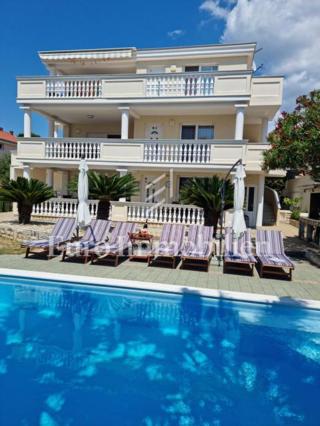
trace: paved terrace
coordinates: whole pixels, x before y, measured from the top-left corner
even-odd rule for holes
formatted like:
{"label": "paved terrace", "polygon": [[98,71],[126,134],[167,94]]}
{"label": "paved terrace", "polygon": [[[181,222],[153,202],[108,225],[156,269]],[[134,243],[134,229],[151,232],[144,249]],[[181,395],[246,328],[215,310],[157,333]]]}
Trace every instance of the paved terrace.
{"label": "paved terrace", "polygon": [[148,267],[145,262],[124,260],[118,267],[103,264],[93,265],[89,264],[85,265],[77,261],[60,262],[60,256],[49,261],[35,257],[24,259],[23,255],[9,255],[5,254],[0,256],[0,268],[14,268],[22,270],[69,274],[84,276],[91,276],[94,284],[94,277],[111,278],[182,285],[195,287],[273,295],[283,298],[298,298],[320,300],[320,270],[307,261],[301,258],[301,254],[308,247],[296,237],[297,230],[289,225],[282,225],[282,229],[286,236],[285,243],[287,249],[291,252],[296,268],[293,274],[293,282],[278,279],[260,278],[255,270],[255,277],[222,273],[222,267],[218,266],[216,258],[211,262],[209,273],[195,270],[181,270],[180,265],[174,270],[167,267],[154,266]]}

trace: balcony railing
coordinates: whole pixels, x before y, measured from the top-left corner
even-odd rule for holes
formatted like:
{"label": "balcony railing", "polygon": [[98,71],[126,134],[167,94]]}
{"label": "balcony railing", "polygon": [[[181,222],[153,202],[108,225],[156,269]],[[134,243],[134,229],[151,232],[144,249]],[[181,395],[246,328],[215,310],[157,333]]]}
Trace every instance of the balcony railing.
{"label": "balcony railing", "polygon": [[270,144],[249,143],[245,140],[160,140],[156,141],[132,139],[127,140],[95,138],[19,138],[16,160],[35,163],[40,162],[47,162],[59,165],[65,163],[78,165],[79,159],[83,157],[95,164],[129,165],[146,164],[178,166],[185,165],[189,167],[231,165],[241,157],[248,169],[261,170],[262,153],[269,148]]}
{"label": "balcony railing", "polygon": [[46,97],[49,98],[97,98],[101,97],[102,93],[102,81],[99,79],[84,79],[78,78],[76,79],[62,78],[60,79],[48,79],[46,82]]}
{"label": "balcony railing", "polygon": [[209,73],[202,72],[192,73],[135,74],[64,76],[18,78],[18,99],[50,99],[54,100],[65,99],[97,99],[101,98],[108,99],[141,98],[181,98],[204,97],[237,95],[242,96],[250,96],[252,76],[251,71],[220,71]]}
{"label": "balcony railing", "polygon": [[168,97],[185,96],[189,97],[196,96],[213,96],[214,90],[214,74],[192,74],[188,73],[184,75],[176,75],[148,76],[145,80],[145,97]]}
{"label": "balcony railing", "polygon": [[88,160],[92,160],[99,159],[100,157],[101,142],[93,141],[88,140],[83,142],[71,139],[64,139],[58,141],[50,140],[46,141],[45,146],[45,158],[52,159],[80,159],[84,157]]}
{"label": "balcony railing", "polygon": [[204,213],[202,208],[192,205],[167,204],[153,203],[129,202],[131,203],[124,203],[127,207],[127,216],[129,221],[136,222],[145,222],[147,219],[149,223],[172,223],[195,224],[204,224]]}
{"label": "balcony railing", "polygon": [[[51,217],[75,217],[77,212],[78,200],[69,198],[52,198],[40,204],[34,205],[32,215],[36,216]],[[95,217],[97,212],[98,200],[89,200],[89,210],[92,217]]]}
{"label": "balcony railing", "polygon": [[[147,219],[149,223],[161,224],[166,223],[199,224],[204,224],[204,216],[203,209],[193,205],[149,203],[137,202],[111,202],[111,217],[114,221],[126,219],[132,222],[145,222]],[[75,217],[77,212],[78,200],[67,198],[53,198],[40,204],[35,205],[33,209],[32,215],[39,217]],[[89,210],[92,218],[96,217],[98,204],[98,200],[89,200]],[[116,216],[120,211],[120,217]],[[116,206],[116,209],[112,209]]]}

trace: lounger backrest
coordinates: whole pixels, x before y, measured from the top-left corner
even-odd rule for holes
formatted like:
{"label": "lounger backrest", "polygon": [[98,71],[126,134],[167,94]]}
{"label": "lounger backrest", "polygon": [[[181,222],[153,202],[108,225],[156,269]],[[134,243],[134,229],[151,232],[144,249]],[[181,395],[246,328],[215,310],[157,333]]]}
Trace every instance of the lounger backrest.
{"label": "lounger backrest", "polygon": [[74,231],[75,227],[75,219],[73,218],[59,218],[54,227],[51,234],[51,237],[55,239],[59,239],[62,241],[66,241],[70,239],[73,231]]}
{"label": "lounger backrest", "polygon": [[273,230],[258,230],[256,240],[256,251],[257,255],[268,255],[285,254],[282,235],[281,231]]}
{"label": "lounger backrest", "polygon": [[188,248],[193,249],[207,251],[207,248],[211,245],[213,238],[213,226],[195,225],[190,225],[188,235],[187,241],[184,247],[188,249]]}
{"label": "lounger backrest", "polygon": [[177,248],[178,249],[180,249],[182,247],[184,240],[185,230],[185,226],[181,224],[173,224],[170,231],[169,238],[169,243],[175,243]]}
{"label": "lounger backrest", "polygon": [[185,227],[184,225],[178,224],[164,224],[162,230],[159,242],[159,246],[166,247],[173,247],[175,255],[181,250],[184,241]]}
{"label": "lounger backrest", "polygon": [[239,238],[234,238],[233,231],[232,233],[232,228],[228,227],[229,228],[225,228],[225,254],[231,256],[236,254],[240,255],[245,253],[252,256],[252,248],[251,235],[250,230],[247,229],[244,233],[241,234]]}
{"label": "lounger backrest", "polygon": [[104,241],[106,238],[107,233],[108,233],[110,228],[111,222],[106,220],[92,220],[85,233],[82,239],[84,241],[88,241],[97,242]]}
{"label": "lounger backrest", "polygon": [[115,227],[112,232],[109,240],[109,244],[121,243],[123,245],[127,244],[129,241],[129,233],[135,232],[136,227],[136,223],[124,222],[117,222]]}

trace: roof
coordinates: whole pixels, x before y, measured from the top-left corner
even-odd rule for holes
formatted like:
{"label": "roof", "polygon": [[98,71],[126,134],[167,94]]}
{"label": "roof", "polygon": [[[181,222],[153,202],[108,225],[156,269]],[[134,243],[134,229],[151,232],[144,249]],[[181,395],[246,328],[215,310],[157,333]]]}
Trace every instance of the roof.
{"label": "roof", "polygon": [[215,44],[164,47],[156,48],[141,48],[131,47],[109,48],[74,50],[64,50],[42,51],[37,52],[43,63],[61,61],[111,60],[109,59],[122,60],[124,59],[133,61],[136,59],[143,59],[156,56],[172,58],[173,56],[182,57],[189,55],[203,55],[208,56],[216,54],[245,54],[251,56],[255,55],[256,47],[256,42],[251,43]]}
{"label": "roof", "polygon": [[0,129],[0,141],[2,141],[10,143],[17,143],[17,140],[15,135],[9,132],[7,132],[2,129]]}

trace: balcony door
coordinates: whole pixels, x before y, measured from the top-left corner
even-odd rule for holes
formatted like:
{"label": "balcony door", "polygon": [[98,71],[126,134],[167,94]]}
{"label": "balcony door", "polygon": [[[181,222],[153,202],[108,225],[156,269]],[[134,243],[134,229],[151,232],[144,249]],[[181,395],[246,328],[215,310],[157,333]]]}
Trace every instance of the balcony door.
{"label": "balcony door", "polygon": [[245,189],[244,213],[248,218],[249,220],[249,226],[255,226],[256,212],[256,186],[246,186]]}
{"label": "balcony door", "polygon": [[207,162],[210,148],[208,143],[207,145],[204,140],[212,140],[214,137],[214,126],[210,125],[182,125],[181,130],[181,140],[197,141],[194,143],[186,143],[181,146],[182,161],[192,162],[195,158],[196,161]]}

